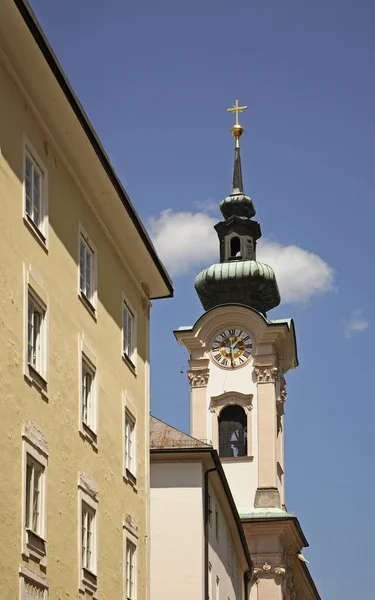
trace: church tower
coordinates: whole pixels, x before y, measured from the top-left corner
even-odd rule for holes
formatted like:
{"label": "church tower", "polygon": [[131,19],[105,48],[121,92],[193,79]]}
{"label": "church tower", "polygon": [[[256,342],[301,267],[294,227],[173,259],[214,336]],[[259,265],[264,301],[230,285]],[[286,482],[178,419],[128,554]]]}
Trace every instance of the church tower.
{"label": "church tower", "polygon": [[266,313],[280,303],[280,296],[273,268],[256,260],[256,244],[261,235],[260,225],[254,218],[256,212],[252,199],[244,193],[239,140],[244,130],[238,120],[238,113],[248,107],[236,105],[227,111],[235,112],[236,122],[231,131],[235,141],[232,193],[219,204],[223,219],[215,227],[219,239],[220,262],[205,269],[196,276],[195,287],[205,311],[192,327],[182,327],[175,332],[177,340],[186,347],[190,355],[188,376],[190,384],[191,434],[195,438],[211,440],[220,457],[243,524],[254,565],[255,578],[251,590],[251,600],[278,600],[292,598],[311,600],[319,597],[305,563],[297,559],[301,550],[307,543],[296,516],[286,511],[284,489],[284,405],[286,398],[286,373],[298,365],[294,325],[291,319],[270,320]]}

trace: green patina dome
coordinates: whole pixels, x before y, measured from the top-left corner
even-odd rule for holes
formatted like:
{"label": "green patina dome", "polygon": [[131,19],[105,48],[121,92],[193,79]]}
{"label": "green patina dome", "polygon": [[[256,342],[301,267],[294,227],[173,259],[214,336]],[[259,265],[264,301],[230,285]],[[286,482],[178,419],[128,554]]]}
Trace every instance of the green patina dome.
{"label": "green patina dome", "polygon": [[280,296],[274,272],[270,266],[253,260],[238,260],[211,265],[199,273],[195,280],[195,288],[205,310],[224,304],[242,304],[254,308],[263,314],[280,303]]}
{"label": "green patina dome", "polygon": [[251,198],[245,195],[243,185],[239,138],[243,130],[237,123],[232,132],[236,139],[232,186],[231,194],[220,203],[220,207],[224,220],[214,225],[219,238],[220,250],[220,263],[212,265],[199,273],[195,280],[195,288],[205,310],[209,310],[217,306],[228,304],[240,304],[253,308],[266,316],[266,312],[280,304],[280,296],[274,272],[271,267],[256,260],[256,249],[257,241],[261,236],[260,224],[252,219],[256,213],[255,207]]}

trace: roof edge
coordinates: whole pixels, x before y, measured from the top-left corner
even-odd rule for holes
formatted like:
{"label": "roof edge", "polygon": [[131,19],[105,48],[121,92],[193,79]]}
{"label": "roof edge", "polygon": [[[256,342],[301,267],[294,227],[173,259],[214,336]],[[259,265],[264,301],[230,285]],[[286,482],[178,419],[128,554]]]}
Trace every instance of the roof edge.
{"label": "roof edge", "polygon": [[251,574],[253,571],[253,565],[246,540],[242,524],[242,522],[237,509],[231,492],[218,454],[216,450],[209,447],[178,448],[172,447],[174,448],[161,448],[150,449],[150,454],[176,454],[180,453],[187,454],[198,454],[202,453],[206,454],[210,454],[225,492],[235,520],[237,529],[246,560]]}
{"label": "roof edge", "polygon": [[153,300],[161,298],[173,297],[173,284],[165,268],[159,258],[152,242],[128,195],[113,168],[108,157],[90,121],[69,82],[32,9],[27,0],[13,0],[36,43],[79,122],[105,171],[126,210],[149,254],[161,277],[168,291],[167,295],[149,298]]}

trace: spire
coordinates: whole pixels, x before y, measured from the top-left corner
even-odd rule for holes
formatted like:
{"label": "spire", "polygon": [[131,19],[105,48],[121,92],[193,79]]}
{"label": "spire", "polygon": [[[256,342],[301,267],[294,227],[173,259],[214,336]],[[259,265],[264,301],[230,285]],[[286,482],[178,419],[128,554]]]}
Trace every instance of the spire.
{"label": "spire", "polygon": [[247,106],[239,106],[237,99],[234,106],[226,110],[235,113],[236,122],[230,131],[235,139],[235,150],[232,189],[231,194],[221,201],[220,207],[224,220],[215,225],[215,229],[218,235],[220,244],[220,263],[212,265],[198,274],[195,280],[195,287],[205,310],[224,304],[242,304],[258,311],[265,315],[267,311],[279,304],[280,298],[275,276],[271,267],[257,261],[256,256],[256,247],[257,241],[261,236],[261,231],[259,223],[251,218],[255,216],[255,208],[251,198],[244,195],[240,151],[240,138],[244,130],[238,121],[238,113],[247,110]]}
{"label": "spire", "polygon": [[232,190],[231,194],[237,195],[239,194],[243,194],[243,185],[242,172],[240,152],[240,148],[236,146],[235,151],[234,166],[233,175]]}
{"label": "spire", "polygon": [[240,151],[240,138],[244,131],[243,127],[239,124],[238,117],[239,112],[242,112],[247,109],[247,106],[238,106],[238,100],[236,100],[233,107],[226,110],[229,112],[235,112],[236,121],[231,131],[236,140],[235,149],[234,169],[233,173],[232,194],[243,194],[243,186],[242,173]]}
{"label": "spire", "polygon": [[240,149],[240,138],[245,130],[239,123],[238,117],[239,113],[247,109],[247,106],[240,106],[237,99],[232,108],[228,108],[227,111],[235,113],[235,123],[230,131],[235,139],[235,149],[232,188],[230,195],[220,203],[220,209],[225,219],[232,215],[243,216],[249,218],[253,217],[256,212],[252,200],[244,194],[242,172]]}

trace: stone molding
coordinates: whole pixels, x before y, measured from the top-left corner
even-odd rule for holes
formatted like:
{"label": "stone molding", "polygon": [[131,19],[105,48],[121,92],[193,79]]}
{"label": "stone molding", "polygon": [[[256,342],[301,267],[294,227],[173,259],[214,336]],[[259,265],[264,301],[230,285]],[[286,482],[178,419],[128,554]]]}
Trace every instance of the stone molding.
{"label": "stone molding", "polygon": [[284,405],[287,399],[286,382],[284,377],[281,377],[280,382],[280,392],[279,396],[276,400],[276,405],[277,417],[279,421],[281,418],[284,414]]}
{"label": "stone molding", "polygon": [[48,590],[49,586],[48,582],[45,578],[31,570],[25,565],[20,563],[19,568],[19,575],[24,578],[25,578],[34,582],[43,588],[43,589]]}
{"label": "stone molding", "polygon": [[278,368],[273,365],[256,365],[254,370],[258,384],[269,383],[275,383],[278,375]]}
{"label": "stone molding", "polygon": [[129,514],[125,514],[124,518],[123,527],[129,531],[134,537],[138,538],[138,525],[137,521],[133,516]]}
{"label": "stone molding", "polygon": [[35,424],[30,421],[24,422],[23,427],[23,431],[22,436],[27,439],[30,443],[42,453],[47,456],[49,455],[49,447],[47,442],[39,428]]}
{"label": "stone molding", "polygon": [[89,496],[96,502],[98,502],[98,490],[94,482],[90,476],[88,474],[84,473],[80,473],[79,475],[79,479],[78,486],[79,487]]}
{"label": "stone molding", "polygon": [[230,405],[237,405],[243,408],[246,415],[247,425],[247,458],[252,458],[253,454],[252,441],[252,434],[253,426],[252,424],[253,394],[243,394],[239,392],[229,391],[219,395],[211,397],[209,409],[212,414],[212,424],[213,446],[215,449],[219,449],[219,437],[218,433],[219,425],[219,415],[224,408]]}
{"label": "stone molding", "polygon": [[211,397],[209,409],[210,411],[218,416],[223,408],[229,405],[236,405],[241,406],[248,414],[253,408],[253,394],[247,394],[247,395],[237,392],[226,392],[218,396]]}
{"label": "stone molding", "polygon": [[266,561],[262,566],[258,566],[254,567],[253,572],[253,579],[257,579],[263,575],[273,575],[277,577],[282,578],[286,577],[287,571],[284,565],[279,564],[275,566],[271,565]]}
{"label": "stone molding", "polygon": [[209,378],[209,369],[203,369],[199,370],[191,370],[187,371],[187,375],[189,380],[190,387],[192,388],[203,387],[207,387],[208,382]]}

